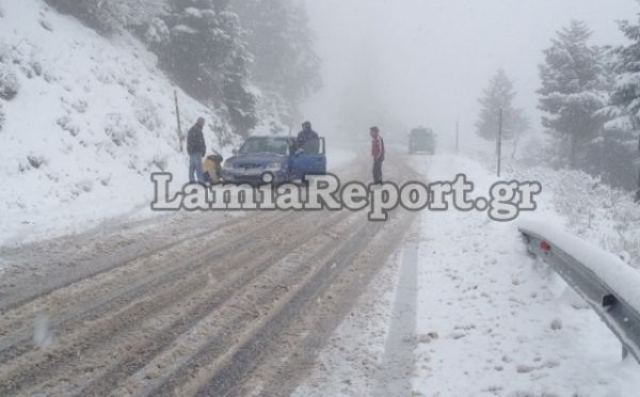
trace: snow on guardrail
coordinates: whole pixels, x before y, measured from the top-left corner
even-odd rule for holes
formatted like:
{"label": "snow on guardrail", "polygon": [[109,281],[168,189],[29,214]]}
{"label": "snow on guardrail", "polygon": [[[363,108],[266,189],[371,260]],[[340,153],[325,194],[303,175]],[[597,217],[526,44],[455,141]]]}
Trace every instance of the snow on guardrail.
{"label": "snow on guardrail", "polygon": [[614,255],[594,246],[582,239],[560,229],[554,228],[543,222],[527,221],[520,223],[519,230],[524,235],[529,251],[553,267],[560,276],[585,299],[621,341],[624,354],[631,353],[640,363],[640,272],[632,268]]}

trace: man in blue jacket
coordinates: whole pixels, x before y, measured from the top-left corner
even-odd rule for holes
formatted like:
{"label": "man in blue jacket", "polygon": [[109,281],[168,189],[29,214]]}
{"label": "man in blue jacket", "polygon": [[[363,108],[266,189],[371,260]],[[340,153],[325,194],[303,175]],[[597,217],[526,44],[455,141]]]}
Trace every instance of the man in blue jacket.
{"label": "man in blue jacket", "polygon": [[187,150],[190,159],[189,166],[189,179],[190,183],[204,183],[205,181],[202,165],[202,161],[206,153],[206,146],[203,134],[203,128],[205,124],[204,118],[200,117],[195,124],[189,131],[187,137]]}

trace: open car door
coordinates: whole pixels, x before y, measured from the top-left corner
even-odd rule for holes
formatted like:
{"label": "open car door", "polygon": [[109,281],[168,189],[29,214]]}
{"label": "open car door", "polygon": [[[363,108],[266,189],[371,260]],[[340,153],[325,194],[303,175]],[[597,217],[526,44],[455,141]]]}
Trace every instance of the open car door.
{"label": "open car door", "polygon": [[307,141],[303,147],[298,149],[293,155],[291,167],[291,179],[304,179],[305,176],[310,175],[322,175],[326,174],[326,168],[327,164],[325,150],[325,138],[320,138]]}

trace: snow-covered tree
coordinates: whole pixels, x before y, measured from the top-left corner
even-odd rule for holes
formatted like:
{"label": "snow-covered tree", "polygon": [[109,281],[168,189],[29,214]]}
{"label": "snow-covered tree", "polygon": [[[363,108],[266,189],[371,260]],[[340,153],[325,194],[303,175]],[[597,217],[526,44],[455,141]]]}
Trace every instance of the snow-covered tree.
{"label": "snow-covered tree", "polygon": [[540,96],[539,108],[546,113],[542,120],[544,126],[557,138],[568,158],[569,165],[574,168],[578,166],[578,157],[588,143],[598,136],[606,119],[598,112],[606,106],[609,99],[607,88],[607,75],[602,62],[602,49],[588,44],[592,33],[584,22],[572,21],[570,26],[559,31],[550,48],[545,51],[545,63],[540,66],[540,74],[542,81],[542,87],[538,92]]}
{"label": "snow-covered tree", "polygon": [[224,69],[224,77],[221,88],[230,123],[235,127],[237,132],[241,135],[246,136],[249,132],[257,123],[256,105],[257,97],[252,88],[248,79],[248,73],[249,59],[243,48],[239,48],[230,56],[227,64]]}
{"label": "snow-covered tree", "polygon": [[[232,0],[232,9],[239,14],[242,26],[248,33],[247,39],[250,51],[255,56],[251,74],[259,88],[267,93],[266,97],[276,101],[278,97],[288,104],[289,110],[284,112],[289,116],[296,112],[296,107],[301,101],[317,91],[322,85],[320,74],[320,61],[314,50],[314,42],[304,6],[301,2],[293,0]],[[270,107],[283,107],[279,104],[274,104]]]}
{"label": "snow-covered tree", "polygon": [[284,92],[288,99],[295,101],[299,101],[308,97],[318,91],[322,86],[322,79],[320,73],[321,61],[314,48],[314,42],[307,15],[303,3],[293,3],[290,9],[289,16],[289,21],[287,25],[287,34],[289,46],[285,61],[289,68],[288,79],[283,79]]}
{"label": "snow-covered tree", "polygon": [[529,123],[523,113],[522,109],[515,108],[513,102],[516,96],[513,84],[503,69],[499,69],[495,75],[490,79],[488,87],[484,90],[483,95],[479,100],[481,107],[479,118],[476,123],[476,131],[478,135],[488,140],[496,141],[499,130],[499,115],[501,108],[503,117],[502,130],[502,139],[518,141],[521,134],[525,132],[529,127]]}
{"label": "snow-covered tree", "polygon": [[[625,170],[638,174],[638,152],[640,148],[640,24],[633,24],[628,21],[621,21],[620,28],[630,42],[626,45],[618,47],[613,50],[615,57],[613,62],[614,82],[614,87],[611,99],[610,113],[613,117],[612,125],[620,132],[615,137],[619,145],[624,147],[627,158],[636,159],[635,165],[632,160],[625,163]],[[640,201],[640,175],[638,175],[637,192],[636,200]]]}
{"label": "snow-covered tree", "polygon": [[633,25],[626,21],[620,23],[620,28],[631,43],[626,46],[618,47],[614,52],[617,57],[614,63],[614,71],[616,74],[614,91],[611,98],[612,105],[617,107],[620,111],[618,115],[627,121],[627,129],[640,129],[640,25]]}
{"label": "snow-covered tree", "polygon": [[[160,40],[160,46],[156,48],[162,65],[171,72],[179,83],[193,95],[228,113],[229,120],[239,134],[243,135],[255,125],[255,96],[249,84],[249,68],[252,61],[238,17],[235,13],[228,11],[226,0],[171,0],[171,11],[164,19],[169,36],[166,40]],[[163,28],[154,27],[162,33]]]}

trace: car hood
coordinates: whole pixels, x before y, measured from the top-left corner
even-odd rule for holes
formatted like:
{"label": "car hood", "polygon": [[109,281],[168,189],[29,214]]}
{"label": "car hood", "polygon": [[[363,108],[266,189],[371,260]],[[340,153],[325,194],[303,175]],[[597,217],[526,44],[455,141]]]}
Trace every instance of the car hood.
{"label": "car hood", "polygon": [[232,164],[234,168],[244,168],[248,169],[255,168],[264,168],[271,163],[278,161],[285,161],[288,157],[284,155],[277,154],[271,153],[255,153],[251,154],[243,154],[237,155],[228,159],[228,164]]}

